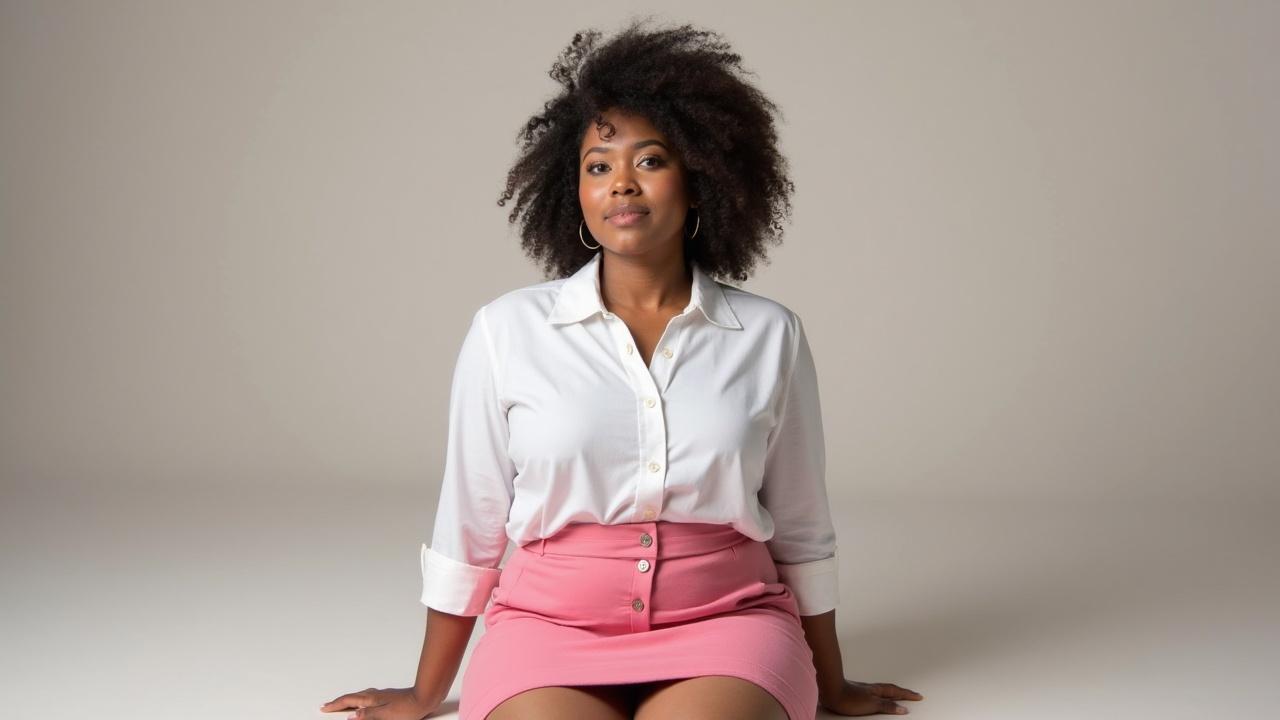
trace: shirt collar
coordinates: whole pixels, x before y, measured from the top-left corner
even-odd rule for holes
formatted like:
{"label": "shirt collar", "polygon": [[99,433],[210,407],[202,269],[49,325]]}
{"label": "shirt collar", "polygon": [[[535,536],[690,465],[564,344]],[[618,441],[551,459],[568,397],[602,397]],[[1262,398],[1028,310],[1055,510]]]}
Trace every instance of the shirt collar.
{"label": "shirt collar", "polygon": [[[597,251],[591,259],[562,283],[555,302],[546,319],[551,324],[577,322],[605,310],[600,289],[600,271],[602,252]],[[689,305],[685,309],[697,306],[711,323],[730,329],[742,329],[741,325],[729,304],[721,285],[708,275],[694,262],[692,266],[693,280]]]}

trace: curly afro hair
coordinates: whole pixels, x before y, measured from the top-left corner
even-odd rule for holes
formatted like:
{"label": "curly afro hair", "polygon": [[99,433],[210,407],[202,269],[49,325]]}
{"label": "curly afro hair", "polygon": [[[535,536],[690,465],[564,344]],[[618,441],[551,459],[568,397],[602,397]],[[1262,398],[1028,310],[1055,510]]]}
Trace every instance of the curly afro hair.
{"label": "curly afro hair", "polygon": [[582,244],[577,233],[583,216],[578,196],[578,153],[585,131],[603,120],[603,112],[612,109],[643,116],[673,143],[683,162],[691,200],[697,204],[698,235],[689,240],[693,222],[687,223],[683,256],[711,276],[744,283],[760,260],[768,264],[765,242],[780,244],[784,220],[790,218],[794,184],[788,177],[787,161],[779,151],[774,116],[782,112],[745,78],[740,58],[717,33],[688,25],[648,30],[648,18],[634,19],[606,43],[600,43],[601,32],[591,29],[577,33],[552,65],[549,75],[563,87],[516,135],[522,144],[497,205],[519,195],[508,217],[509,224],[519,222],[524,254],[541,263],[546,275],[565,278],[598,252]]}

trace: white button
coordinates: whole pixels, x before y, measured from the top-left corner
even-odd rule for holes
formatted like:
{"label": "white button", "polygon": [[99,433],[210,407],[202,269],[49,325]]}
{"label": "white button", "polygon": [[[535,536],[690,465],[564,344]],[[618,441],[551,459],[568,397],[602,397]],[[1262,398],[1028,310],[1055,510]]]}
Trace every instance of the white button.
{"label": "white button", "polygon": [[655,462],[650,462],[648,466],[652,472],[658,472],[661,466]]}
{"label": "white button", "polygon": [[637,567],[640,572],[647,572],[650,568],[650,562],[646,559],[642,559],[637,563]]}
{"label": "white button", "polygon": [[668,358],[672,358],[673,352],[669,349],[671,348],[664,348],[663,351],[663,355]]}
{"label": "white button", "polygon": [[632,354],[633,350],[633,347],[630,343],[626,345],[625,350],[627,354]]}
{"label": "white button", "polygon": [[651,408],[655,406],[656,402],[654,398],[646,398],[645,401],[646,406]]}

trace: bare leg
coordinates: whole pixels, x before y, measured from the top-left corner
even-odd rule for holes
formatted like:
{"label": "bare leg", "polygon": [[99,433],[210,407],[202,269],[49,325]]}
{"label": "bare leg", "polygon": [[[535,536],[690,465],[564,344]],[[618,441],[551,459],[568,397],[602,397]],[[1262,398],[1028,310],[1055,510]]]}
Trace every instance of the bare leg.
{"label": "bare leg", "polygon": [[632,685],[588,685],[584,686],[561,686],[541,687],[518,693],[500,704],[487,716],[486,720],[559,720],[572,717],[576,720],[632,720]]}
{"label": "bare leg", "polygon": [[709,720],[719,718],[734,718],[738,720],[788,720],[788,715],[782,705],[770,693],[754,683],[736,677],[712,675],[692,678],[686,678],[652,683],[639,698],[634,720],[664,720],[677,717],[684,719],[705,718]]}

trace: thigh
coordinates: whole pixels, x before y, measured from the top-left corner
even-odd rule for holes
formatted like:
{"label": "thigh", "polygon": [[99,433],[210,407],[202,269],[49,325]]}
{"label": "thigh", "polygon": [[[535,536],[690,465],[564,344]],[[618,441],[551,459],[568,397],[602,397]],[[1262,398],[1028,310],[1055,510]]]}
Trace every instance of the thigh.
{"label": "thigh", "polygon": [[632,720],[633,692],[631,685],[587,685],[582,686],[554,686],[535,688],[519,693],[504,701],[486,716],[486,720],[557,720],[568,717],[578,720]]}
{"label": "thigh", "polygon": [[775,697],[759,685],[737,677],[713,675],[649,683],[637,699],[638,704],[634,720],[664,720],[670,718],[706,719],[731,718],[743,720],[789,720],[786,711]]}

